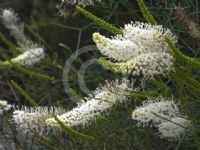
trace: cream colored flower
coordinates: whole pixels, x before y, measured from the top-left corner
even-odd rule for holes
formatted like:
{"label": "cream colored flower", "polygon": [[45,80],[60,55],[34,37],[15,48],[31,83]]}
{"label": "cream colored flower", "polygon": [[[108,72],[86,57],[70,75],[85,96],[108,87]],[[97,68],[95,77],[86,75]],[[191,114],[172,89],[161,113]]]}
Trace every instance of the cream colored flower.
{"label": "cream colored flower", "polygon": [[[116,81],[115,82],[111,82],[97,89],[93,94],[86,98],[85,98],[87,101],[79,106],[59,116],[57,116],[59,120],[63,122],[66,125],[70,127],[76,126],[80,126],[84,127],[88,125],[93,122],[95,122],[97,118],[102,117],[114,106],[119,103],[129,102],[127,97],[123,95],[125,89],[128,89],[128,85],[127,82],[124,82],[120,83]],[[56,120],[54,118],[50,118],[46,120],[46,123],[51,126],[55,126],[58,125]]]}
{"label": "cream colored flower", "polygon": [[143,75],[144,78],[154,78],[155,75],[161,75],[165,76],[167,75],[169,71],[173,71],[173,56],[167,53],[148,53],[146,54],[142,54],[138,56],[131,60],[124,62],[115,63],[102,59],[99,60],[104,67],[109,69],[116,73],[129,74],[130,74],[133,76],[138,76]]}
{"label": "cream colored flower", "polygon": [[0,19],[6,28],[10,31],[11,35],[15,37],[16,40],[18,45],[24,50],[30,49],[38,47],[38,44],[35,43],[28,38],[24,33],[24,23],[20,21],[20,20],[17,13],[13,12],[15,11],[11,9],[3,9],[0,14]]}
{"label": "cream colored flower", "polygon": [[45,57],[45,53],[43,48],[34,48],[36,49],[31,49],[27,51],[25,51],[25,52],[10,60],[12,63],[16,63],[23,66],[30,66],[34,65],[38,63]]}
{"label": "cream colored flower", "polygon": [[99,60],[106,68],[110,69],[115,72],[125,74],[130,74],[134,76],[138,75],[138,76],[142,75],[146,78],[152,78],[157,75],[165,75],[169,72],[173,70],[173,66],[174,60],[170,49],[165,41],[165,36],[167,36],[171,39],[173,43],[176,43],[176,38],[169,29],[165,29],[160,25],[151,25],[146,23],[134,22],[136,23],[131,22],[131,23],[125,25],[124,29],[122,29],[123,33],[122,35],[117,35],[113,37],[108,38],[98,33],[93,33],[93,40],[96,44],[101,53],[111,59],[110,60],[104,61]]}
{"label": "cream colored flower", "polygon": [[53,117],[53,115],[59,115],[65,112],[64,111],[64,110],[60,108],[56,107],[45,107],[47,106],[41,107],[43,106],[32,108],[34,107],[28,107],[24,106],[20,109],[16,109],[13,113],[13,120],[16,125],[17,129],[24,132],[31,133],[36,133],[41,135],[44,134],[48,133],[50,131],[54,131],[54,129],[50,128],[44,123],[47,118]]}
{"label": "cream colored flower", "polygon": [[158,127],[158,128],[160,132],[160,136],[163,138],[179,138],[185,135],[186,135],[187,131],[187,129],[190,125],[191,127],[191,121],[185,118],[181,117],[174,117],[169,120],[171,121],[165,121],[161,123]]}
{"label": "cream colored flower", "polygon": [[133,111],[132,115],[132,119],[137,120],[139,125],[152,125],[157,126],[162,122],[166,120],[164,119],[172,119],[170,118],[175,117],[181,114],[177,106],[173,100],[166,99],[162,97],[159,98],[155,99],[150,99],[144,102],[142,106],[138,107]]}
{"label": "cream colored flower", "polygon": [[3,112],[6,111],[10,110],[12,106],[13,105],[8,104],[7,101],[3,100],[0,100],[0,115],[3,115]]}
{"label": "cream colored flower", "polygon": [[123,30],[123,35],[117,35],[113,37],[109,38],[104,37],[106,36],[101,35],[98,33],[94,33],[93,36],[93,40],[102,54],[109,57],[109,58],[114,59],[120,61],[127,61],[131,60],[140,55],[151,53],[170,53],[170,49],[165,41],[165,36],[168,36],[175,44],[176,42],[176,38],[169,29],[165,29],[160,25],[151,25],[146,23],[134,22],[136,23],[131,22],[130,24],[126,24]]}

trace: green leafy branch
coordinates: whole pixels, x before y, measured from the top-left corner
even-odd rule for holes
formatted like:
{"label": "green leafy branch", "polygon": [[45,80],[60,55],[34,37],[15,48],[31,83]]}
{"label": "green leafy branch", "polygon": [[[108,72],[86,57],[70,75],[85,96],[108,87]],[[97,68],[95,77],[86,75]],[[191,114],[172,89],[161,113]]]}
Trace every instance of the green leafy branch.
{"label": "green leafy branch", "polygon": [[9,61],[0,61],[0,68],[5,69],[9,69],[13,68],[22,72],[25,74],[29,75],[31,77],[35,77],[33,78],[39,79],[53,81],[55,80],[55,78],[48,75],[36,72],[26,68],[24,68],[17,64],[15,64]]}
{"label": "green leafy branch", "polygon": [[15,64],[15,69],[16,69],[30,76],[31,77],[35,77],[33,78],[39,79],[53,81],[55,80],[55,78],[45,74],[43,74],[33,71],[30,70],[17,65],[17,67]]}
{"label": "green leafy branch", "polygon": [[62,129],[75,138],[77,138],[87,140],[91,140],[89,141],[93,140],[91,141],[95,140],[95,137],[88,135],[86,135],[82,133],[78,132],[73,129],[68,127],[61,121],[55,116],[54,117],[54,118],[60,126]]}
{"label": "green leafy branch", "polygon": [[159,94],[156,92],[141,92],[129,91],[125,91],[127,92],[123,94],[123,95],[131,97],[144,98],[155,98],[159,97]]}
{"label": "green leafy branch", "polygon": [[156,19],[155,19],[149,10],[145,5],[143,0],[136,0],[142,12],[143,16],[146,20],[147,22],[153,25],[156,25],[157,23]]}
{"label": "green leafy branch", "polygon": [[11,80],[11,84],[15,87],[20,94],[25,97],[25,98],[33,107],[37,107],[39,105],[35,102],[34,98],[33,100],[31,96],[28,96],[30,95],[26,93],[15,81]]}
{"label": "green leafy branch", "polygon": [[86,17],[90,19],[95,23],[101,26],[101,27],[114,34],[122,34],[122,30],[119,29],[108,23],[100,18],[97,17],[91,13],[87,11],[83,8],[77,5],[76,4],[76,9],[82,14]]}
{"label": "green leafy branch", "polygon": [[192,66],[196,67],[200,69],[200,62],[192,58],[187,56],[180,52],[180,50],[174,45],[176,44],[173,44],[171,40],[167,37],[165,37],[165,39],[167,43],[173,52],[176,57],[176,59],[182,62],[184,62]]}

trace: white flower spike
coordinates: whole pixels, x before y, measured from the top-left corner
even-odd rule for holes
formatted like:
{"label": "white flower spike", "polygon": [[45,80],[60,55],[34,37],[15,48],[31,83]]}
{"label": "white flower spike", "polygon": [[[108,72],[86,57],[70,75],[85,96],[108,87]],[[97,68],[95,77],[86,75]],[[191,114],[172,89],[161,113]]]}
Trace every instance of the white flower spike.
{"label": "white flower spike", "polygon": [[[20,20],[17,14],[11,9],[3,9],[0,14],[0,19],[7,29],[9,29],[11,34],[12,35],[14,36],[16,40],[18,45],[20,46],[20,50],[22,50],[22,54],[10,60],[13,64],[14,63],[24,66],[31,66],[36,64],[40,62],[45,56],[44,48],[35,43],[29,39],[28,39],[24,33],[24,23],[20,21]],[[10,62],[6,61],[5,64]]]}
{"label": "white flower spike", "polygon": [[[69,127],[80,126],[84,127],[95,121],[98,117],[102,117],[103,116],[115,105],[119,103],[129,102],[127,97],[123,95],[124,90],[128,88],[128,84],[125,82],[120,83],[117,81],[114,82],[108,83],[106,85],[99,88],[91,95],[87,98],[84,99],[88,100],[84,103],[68,112],[64,113],[63,115],[57,116],[59,120]],[[53,126],[58,125],[55,119],[54,118],[50,118],[46,120],[46,123],[51,126]]]}
{"label": "white flower spike", "polygon": [[135,109],[132,114],[132,119],[137,120],[139,125],[151,125],[157,126],[166,119],[172,119],[170,118],[175,117],[181,114],[177,106],[173,100],[166,99],[162,97],[159,98],[155,99],[150,99],[144,102],[142,106]]}
{"label": "white flower spike", "polygon": [[0,100],[0,115],[3,115],[3,112],[6,111],[10,110],[12,106],[13,105],[8,104],[7,101],[3,100]]}
{"label": "white flower spike", "polygon": [[110,58],[119,61],[128,61],[142,54],[153,53],[168,53],[171,51],[168,45],[165,41],[165,36],[167,36],[175,43],[177,42],[176,38],[169,29],[165,29],[160,25],[152,25],[145,23],[136,22],[136,23],[131,22],[130,24],[125,25],[124,29],[123,30],[123,35],[119,35],[115,36],[110,39],[103,36],[98,33],[94,33],[93,35],[93,39],[102,54],[109,57]]}
{"label": "white flower spike", "polygon": [[39,63],[45,56],[45,52],[43,48],[34,48],[36,49],[31,49],[27,51],[26,51],[18,56],[10,60],[12,63],[16,63],[23,66],[32,66]]}
{"label": "white flower spike", "polygon": [[46,126],[45,121],[47,118],[53,117],[53,115],[59,115],[65,112],[64,111],[64,110],[60,108],[54,107],[45,107],[47,106],[41,107],[43,106],[32,108],[34,107],[29,107],[23,106],[22,109],[16,109],[13,113],[13,120],[16,125],[18,130],[27,133],[37,133],[41,135],[44,134],[48,133],[50,130],[54,131],[55,130],[48,128],[50,127]]}
{"label": "white flower spike", "polygon": [[164,138],[175,139],[179,138],[183,136],[187,133],[187,128],[191,126],[191,121],[185,118],[181,117],[174,117],[169,121],[165,121],[161,123],[158,127],[158,130],[159,128],[161,138]]}
{"label": "white flower spike", "polygon": [[130,74],[133,76],[138,76],[143,75],[143,76],[145,79],[150,78],[154,78],[155,75],[160,75],[162,74],[164,76],[168,75],[168,72],[174,70],[172,66],[173,66],[173,56],[167,53],[148,53],[146,54],[142,54],[138,56],[131,60],[125,62],[115,63],[102,59],[99,60],[104,67],[109,69],[116,73],[121,73],[127,75],[125,74]]}
{"label": "white flower spike", "polygon": [[117,35],[109,39],[104,36],[97,33],[93,33],[93,40],[102,54],[115,61],[116,62],[106,61],[100,61],[103,65],[103,66],[108,68],[115,72],[125,74],[130,74],[134,76],[139,75],[137,76],[143,75],[144,78],[152,78],[156,75],[160,75],[167,76],[168,72],[173,71],[173,64],[174,60],[170,49],[165,41],[165,36],[167,36],[171,39],[173,43],[176,43],[176,38],[169,29],[165,29],[160,25],[152,25],[144,23],[137,22],[135,23],[131,22],[130,24],[125,25],[122,35]]}
{"label": "white flower spike", "polygon": [[148,125],[157,127],[160,133],[159,133],[161,138],[176,139],[177,139],[187,134],[187,128],[191,126],[192,125],[191,121],[187,119],[184,115],[182,115],[177,106],[173,100],[166,99],[162,97],[154,100],[149,100],[143,103],[143,106],[137,108],[133,111],[132,115],[132,119],[137,120],[139,125]]}
{"label": "white flower spike", "polygon": [[18,45],[24,50],[25,50],[38,47],[39,46],[28,38],[27,37],[24,33],[24,23],[20,21],[20,20],[17,13],[13,12],[15,11],[11,9],[3,9],[0,14],[0,19],[6,28],[10,31],[11,35],[15,37],[16,40]]}

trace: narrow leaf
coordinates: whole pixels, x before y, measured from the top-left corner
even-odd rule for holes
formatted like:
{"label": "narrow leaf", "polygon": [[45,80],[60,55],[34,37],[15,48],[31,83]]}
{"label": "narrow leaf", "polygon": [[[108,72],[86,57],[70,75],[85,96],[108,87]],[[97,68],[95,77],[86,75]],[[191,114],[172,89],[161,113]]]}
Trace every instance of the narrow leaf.
{"label": "narrow leaf", "polygon": [[174,55],[175,56],[177,60],[184,62],[192,66],[196,67],[200,69],[200,63],[199,61],[185,55],[181,52],[179,50],[171,40],[166,36],[165,38],[165,42],[166,41],[168,45],[171,49],[173,51]]}
{"label": "narrow leaf", "polygon": [[27,101],[34,107],[38,106],[38,104],[30,97],[32,96],[30,96],[18,85],[15,81],[11,80],[11,84],[15,87],[20,94],[24,96]]}
{"label": "narrow leaf", "polygon": [[87,140],[94,140],[96,139],[92,136],[83,134],[83,133],[78,132],[73,129],[68,127],[61,121],[55,116],[54,117],[56,121],[57,121],[61,128],[63,128],[67,133],[76,138]]}
{"label": "narrow leaf", "polygon": [[76,9],[82,14],[86,17],[90,19],[95,23],[99,25],[106,30],[114,34],[122,34],[122,30],[119,29],[108,23],[100,18],[97,17],[91,13],[87,11],[83,8],[77,5],[76,4]]}
{"label": "narrow leaf", "polygon": [[143,0],[136,0],[142,12],[143,16],[147,22],[153,25],[156,25],[157,23],[155,19],[149,10],[145,5]]}

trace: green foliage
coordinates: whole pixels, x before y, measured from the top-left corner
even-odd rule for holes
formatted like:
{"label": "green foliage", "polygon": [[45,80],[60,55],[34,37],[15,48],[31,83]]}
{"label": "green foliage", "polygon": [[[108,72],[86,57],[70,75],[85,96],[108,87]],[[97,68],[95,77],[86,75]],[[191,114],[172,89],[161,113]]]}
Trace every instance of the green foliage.
{"label": "green foliage", "polygon": [[0,32],[0,40],[2,41],[10,47],[10,51],[11,49],[13,53],[14,51],[15,49],[16,51],[17,46],[11,42],[9,42],[11,41],[7,39],[3,34],[3,33]]}
{"label": "green foliage", "polygon": [[15,87],[20,94],[24,96],[27,101],[34,107],[38,106],[39,105],[35,102],[36,101],[32,99],[30,95],[29,97],[29,94],[26,93],[15,81],[11,80],[11,84]]}
{"label": "green foliage", "polygon": [[48,147],[48,149],[54,150],[55,148],[56,142],[53,140],[49,138],[37,135],[36,133],[35,135],[32,136],[35,138],[35,139]]}
{"label": "green foliage", "polygon": [[156,25],[157,23],[155,19],[152,14],[151,14],[149,10],[145,5],[143,0],[136,0],[142,12],[143,16],[146,20],[147,22],[153,25]]}
{"label": "green foliage", "polygon": [[70,91],[74,97],[77,101],[77,102],[82,103],[84,103],[84,99],[83,101],[80,95],[78,95],[77,91],[71,88],[70,87]]}
{"label": "green foliage", "polygon": [[55,81],[55,78],[44,74],[33,71],[22,67],[17,65],[14,65],[14,68],[30,76],[31,77],[41,80],[44,80]]}
{"label": "green foliage", "polygon": [[199,61],[184,55],[184,54],[181,53],[171,41],[168,37],[165,37],[165,39],[169,46],[172,50],[174,54],[174,55],[176,58],[178,60],[182,62],[192,66],[193,67],[198,67],[196,68],[200,69],[200,63]]}
{"label": "green foliage", "polygon": [[101,26],[101,27],[114,34],[122,34],[122,31],[119,29],[110,24],[103,20],[97,17],[91,13],[87,11],[83,8],[79,7],[81,6],[76,5],[76,9],[86,17],[90,19],[95,23]]}
{"label": "green foliage", "polygon": [[131,91],[126,94],[125,92],[125,96],[126,95],[134,99],[135,97],[138,98],[156,98],[161,95],[157,94],[159,93],[153,92],[133,92]]}
{"label": "green foliage", "polygon": [[73,129],[68,127],[61,121],[55,116],[54,117],[55,119],[61,127],[63,129],[64,129],[65,132],[76,138],[86,140],[92,140],[92,141],[96,139],[92,136],[83,134],[83,133],[78,132]]}
{"label": "green foliage", "polygon": [[101,57],[102,58],[99,58],[98,62],[100,63],[106,68],[110,70],[115,73],[118,73],[118,70],[120,70],[120,65],[116,63],[114,63],[105,59]]}

